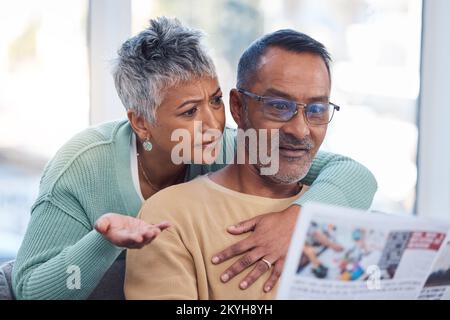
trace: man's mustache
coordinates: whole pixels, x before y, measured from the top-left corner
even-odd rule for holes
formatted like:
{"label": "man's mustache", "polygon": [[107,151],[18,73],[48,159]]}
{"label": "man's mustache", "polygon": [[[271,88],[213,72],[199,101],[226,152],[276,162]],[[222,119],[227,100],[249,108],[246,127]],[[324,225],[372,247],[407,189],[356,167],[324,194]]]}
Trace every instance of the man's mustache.
{"label": "man's mustache", "polygon": [[299,139],[294,136],[290,134],[287,134],[280,130],[279,133],[279,147],[281,148],[296,149],[305,149],[309,151],[310,150],[314,148],[314,143],[310,137],[302,138],[304,139]]}

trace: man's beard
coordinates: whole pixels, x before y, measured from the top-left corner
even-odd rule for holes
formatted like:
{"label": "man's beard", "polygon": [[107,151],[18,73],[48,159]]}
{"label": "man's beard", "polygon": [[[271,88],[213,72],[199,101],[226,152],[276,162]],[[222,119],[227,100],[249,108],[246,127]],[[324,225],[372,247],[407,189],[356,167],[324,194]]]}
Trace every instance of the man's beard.
{"label": "man's beard", "polygon": [[[279,165],[278,172],[272,175],[265,175],[264,178],[269,179],[274,183],[279,184],[290,184],[301,181],[307,174],[312,164],[314,156],[313,151],[314,147],[314,143],[310,136],[303,139],[299,139],[289,134],[284,133],[283,131],[279,130],[279,148],[283,148],[283,146],[289,146],[293,148],[298,148],[307,149],[305,155],[300,158],[292,158],[279,155],[279,159],[273,159],[270,161],[279,161]],[[257,157],[257,163],[255,166],[258,170],[260,175],[263,176],[261,173],[262,168],[270,166],[270,164],[265,165],[261,163],[259,157]],[[253,128],[246,113],[245,115],[244,128],[242,129],[247,130]],[[288,171],[282,167],[287,165],[286,162],[294,166],[293,162],[297,163],[294,168]],[[250,152],[248,145],[246,142],[246,151]]]}

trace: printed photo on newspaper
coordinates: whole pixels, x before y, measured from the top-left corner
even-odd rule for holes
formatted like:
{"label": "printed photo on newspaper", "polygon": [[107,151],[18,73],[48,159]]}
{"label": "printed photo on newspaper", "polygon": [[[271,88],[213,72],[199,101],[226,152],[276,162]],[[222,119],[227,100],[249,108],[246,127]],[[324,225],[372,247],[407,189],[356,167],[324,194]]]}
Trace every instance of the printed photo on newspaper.
{"label": "printed photo on newspaper", "polygon": [[450,276],[450,239],[446,238],[450,225],[448,221],[437,221],[411,216],[361,211],[353,209],[334,207],[317,204],[306,204],[302,209],[291,243],[277,295],[277,299],[416,299],[428,290],[429,299],[432,292],[440,291],[442,299],[444,294],[449,294]]}
{"label": "printed photo on newspaper", "polygon": [[450,234],[448,234],[442,246],[434,263],[430,273],[426,280],[422,291],[418,299],[431,300],[450,300]]}

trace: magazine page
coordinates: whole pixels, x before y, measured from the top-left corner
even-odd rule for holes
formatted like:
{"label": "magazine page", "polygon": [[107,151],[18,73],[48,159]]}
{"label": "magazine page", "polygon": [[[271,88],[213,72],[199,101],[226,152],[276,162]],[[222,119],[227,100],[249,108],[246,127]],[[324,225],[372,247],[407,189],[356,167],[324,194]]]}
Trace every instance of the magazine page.
{"label": "magazine page", "polygon": [[303,207],[294,232],[278,292],[277,299],[416,299],[419,294],[448,232],[450,224],[408,216],[361,211],[352,209],[314,204],[308,204]]}
{"label": "magazine page", "polygon": [[420,294],[419,299],[428,300],[450,300],[450,235],[448,235],[444,242],[432,267],[430,274],[427,278],[424,285],[422,292]]}

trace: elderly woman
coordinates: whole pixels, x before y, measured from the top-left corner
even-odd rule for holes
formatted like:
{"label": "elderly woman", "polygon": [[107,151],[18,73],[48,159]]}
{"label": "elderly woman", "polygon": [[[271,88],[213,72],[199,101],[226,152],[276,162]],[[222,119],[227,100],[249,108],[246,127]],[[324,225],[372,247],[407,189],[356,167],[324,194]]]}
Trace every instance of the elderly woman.
{"label": "elderly woman", "polygon": [[[210,129],[221,130],[221,155],[233,152],[235,145],[235,131],[225,127],[225,115],[222,94],[213,63],[200,44],[201,34],[182,25],[176,20],[160,18],[151,21],[148,28],[122,45],[114,75],[117,91],[127,111],[128,120],[105,123],[81,132],[64,145],[46,167],[42,176],[39,195],[32,208],[31,220],[14,267],[13,286],[16,297],[22,299],[84,299],[89,297],[113,263],[122,257],[121,252],[126,248],[139,248],[150,243],[161,231],[170,226],[168,222],[149,225],[135,218],[143,202],[161,189],[192,179],[196,176],[220,169],[225,165],[188,162],[177,164],[172,161],[171,154],[177,142],[172,141],[171,134],[177,129],[186,129],[194,140],[194,134],[203,134]],[[303,197],[283,212],[267,214],[238,224],[228,231],[235,234],[253,231],[249,237],[211,258],[216,264],[247,251],[240,264],[232,267],[232,272],[237,273],[252,265],[262,256],[276,257],[270,281],[276,282],[284,260],[295,220],[303,203],[313,200],[346,206],[368,208],[376,189],[376,183],[371,173],[361,165],[347,158],[326,153],[319,153],[303,183],[312,186]],[[194,155],[197,148],[203,149],[218,141],[203,138],[200,144],[192,140],[190,154]],[[202,121],[202,127],[195,126],[193,121]],[[281,220],[277,214],[286,216]],[[71,282],[71,276],[78,280]]]}

